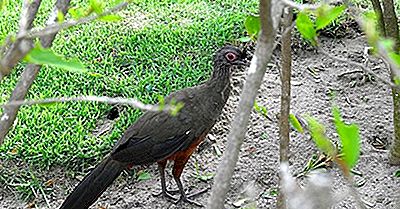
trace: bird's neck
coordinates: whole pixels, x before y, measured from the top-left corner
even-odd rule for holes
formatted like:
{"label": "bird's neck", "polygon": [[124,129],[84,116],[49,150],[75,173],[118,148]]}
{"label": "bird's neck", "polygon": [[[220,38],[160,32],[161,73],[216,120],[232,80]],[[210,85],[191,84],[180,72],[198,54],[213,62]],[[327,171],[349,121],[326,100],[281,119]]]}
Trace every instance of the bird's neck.
{"label": "bird's neck", "polygon": [[223,93],[221,94],[229,95],[230,87],[230,79],[231,69],[228,67],[223,66],[219,66],[218,69],[215,69],[215,67],[211,77],[208,81],[207,84],[211,87],[213,91]]}

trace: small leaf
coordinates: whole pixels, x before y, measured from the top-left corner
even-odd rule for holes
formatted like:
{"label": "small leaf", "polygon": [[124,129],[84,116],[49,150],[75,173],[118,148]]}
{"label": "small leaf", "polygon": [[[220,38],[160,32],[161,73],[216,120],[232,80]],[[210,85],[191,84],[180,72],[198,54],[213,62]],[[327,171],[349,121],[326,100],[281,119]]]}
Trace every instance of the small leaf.
{"label": "small leaf", "polygon": [[342,148],[341,152],[343,155],[343,159],[349,169],[353,168],[355,164],[356,164],[359,157],[360,151],[360,141],[359,130],[358,126],[354,124],[348,125],[347,125],[343,122],[341,118],[339,109],[335,106],[333,109],[334,120],[337,131],[342,144]]}
{"label": "small leaf", "polygon": [[173,105],[173,108],[170,113],[172,116],[176,116],[179,112],[184,106],[184,103],[183,102],[179,102],[179,103]]}
{"label": "small leaf", "polygon": [[13,149],[8,153],[10,153],[14,155],[18,153],[18,149],[17,148],[15,148]]}
{"label": "small leaf", "polygon": [[49,49],[45,49],[38,45],[37,45],[28,53],[24,59],[28,62],[41,65],[48,65],[65,69],[66,70],[74,72],[87,72],[87,71],[82,63],[76,60],[66,60]]}
{"label": "small leaf", "polygon": [[60,23],[64,22],[65,18],[63,13],[59,10],[58,9],[57,16],[57,22]]}
{"label": "small leaf", "polygon": [[245,28],[250,37],[257,37],[261,30],[260,16],[250,15],[246,17],[244,25],[245,25]]}
{"label": "small leaf", "polygon": [[251,40],[251,38],[249,37],[243,37],[239,38],[239,41],[242,42],[250,42]]}
{"label": "small leaf", "polygon": [[47,180],[44,184],[46,187],[49,187],[54,185],[55,181],[55,179],[51,179]]}
{"label": "small leaf", "polygon": [[[123,0],[112,0],[111,3],[112,8],[113,7],[121,3],[122,3]],[[128,1],[128,3],[129,3],[129,2]]]}
{"label": "small leaf", "polygon": [[215,174],[211,173],[209,173],[202,175],[198,176],[199,179],[203,181],[207,181],[213,178]]}
{"label": "small leaf", "polygon": [[150,173],[149,173],[145,171],[140,171],[138,174],[138,178],[136,178],[140,181],[148,180],[152,178],[151,177]]}
{"label": "small leaf", "polygon": [[400,85],[400,76],[394,76],[393,80],[396,85]]}
{"label": "small leaf", "polygon": [[100,20],[110,22],[120,21],[122,18],[121,16],[115,14],[111,14],[109,15],[103,16],[99,18]]}
{"label": "small leaf", "polygon": [[45,107],[52,107],[57,105],[59,103],[55,102],[46,102],[48,103],[44,103],[38,104],[38,106]]}
{"label": "small leaf", "polygon": [[325,135],[325,129],[323,125],[321,124],[315,119],[311,117],[307,117],[307,121],[309,125],[310,134],[311,134],[313,140],[316,144],[319,149],[323,152],[330,156],[336,155],[335,154],[335,149],[333,145]]}
{"label": "small leaf", "polygon": [[264,116],[264,117],[268,118],[268,113],[267,108],[263,106],[259,106],[257,102],[254,102],[254,108],[256,111],[257,112]]}
{"label": "small leaf", "polygon": [[313,23],[308,15],[304,12],[300,12],[297,17],[296,22],[296,24],[297,28],[303,37],[308,40],[314,45],[316,44],[316,30]]}
{"label": "small leaf", "polygon": [[278,196],[279,192],[278,189],[274,188],[269,191],[269,195],[274,196]]}
{"label": "small leaf", "polygon": [[0,11],[4,8],[5,8],[8,3],[8,0],[0,0]]}
{"label": "small leaf", "polygon": [[379,44],[385,48],[383,49],[386,49],[388,51],[393,51],[395,43],[393,40],[389,39],[382,39],[384,40],[379,40]]}
{"label": "small leaf", "polygon": [[103,13],[104,6],[102,2],[97,0],[90,0],[90,3],[89,1],[91,9],[97,14],[99,14]]}
{"label": "small leaf", "polygon": [[344,11],[345,7],[344,5],[338,6],[333,7],[333,8],[327,5],[322,5],[322,6],[318,8],[317,13],[316,24],[316,28],[317,30],[321,29],[325,27],[335,20],[335,19],[339,17],[342,12]]}
{"label": "small leaf", "polygon": [[374,13],[364,13],[362,23],[364,33],[365,32],[369,45],[375,48],[379,39],[379,35],[376,24],[376,17]]}
{"label": "small leaf", "polygon": [[68,12],[71,16],[72,18],[76,20],[81,18],[87,15],[86,14],[86,13],[84,8],[78,7],[72,7],[74,8],[70,8],[68,11]]}
{"label": "small leaf", "polygon": [[391,59],[392,62],[396,64],[399,69],[400,67],[400,55],[393,52],[389,52],[389,54],[388,54],[390,59]]}
{"label": "small leaf", "polygon": [[158,100],[159,110],[162,111],[164,110],[165,106],[165,101],[163,96],[162,95],[158,95]]}
{"label": "small leaf", "polygon": [[394,174],[395,177],[400,177],[400,170],[397,170]]}
{"label": "small leaf", "polygon": [[302,128],[301,124],[297,118],[294,114],[289,114],[289,121],[290,123],[298,132],[303,133],[304,133],[303,126]]}
{"label": "small leaf", "polygon": [[99,73],[96,73],[88,72],[88,75],[95,77],[104,77],[104,75]]}

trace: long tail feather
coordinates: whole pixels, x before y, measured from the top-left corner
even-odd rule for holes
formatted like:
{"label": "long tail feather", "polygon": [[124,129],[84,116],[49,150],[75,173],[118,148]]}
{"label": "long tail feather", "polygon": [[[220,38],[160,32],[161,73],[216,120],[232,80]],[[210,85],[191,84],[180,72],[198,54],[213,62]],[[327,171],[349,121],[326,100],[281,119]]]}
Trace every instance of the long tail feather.
{"label": "long tail feather", "polygon": [[125,167],[123,163],[113,160],[109,157],[107,157],[81,181],[63,203],[60,209],[86,209],[96,201],[97,199],[116,178],[118,177]]}

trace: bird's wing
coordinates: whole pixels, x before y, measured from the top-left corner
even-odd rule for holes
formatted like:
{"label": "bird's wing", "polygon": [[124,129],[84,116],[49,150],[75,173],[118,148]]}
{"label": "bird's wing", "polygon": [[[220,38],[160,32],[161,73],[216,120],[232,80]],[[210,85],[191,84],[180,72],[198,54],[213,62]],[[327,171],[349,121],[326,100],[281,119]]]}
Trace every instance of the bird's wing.
{"label": "bird's wing", "polygon": [[[187,148],[196,139],[196,135],[202,127],[194,127],[193,121],[190,115],[192,115],[187,113],[191,108],[189,102],[180,111],[177,116],[173,116],[168,113],[162,112],[146,112],[134,125],[130,126],[114,148],[111,154],[112,158],[124,162],[129,162],[135,164],[143,164],[156,162],[166,158],[178,151]],[[184,100],[183,98],[177,98],[177,101]]]}

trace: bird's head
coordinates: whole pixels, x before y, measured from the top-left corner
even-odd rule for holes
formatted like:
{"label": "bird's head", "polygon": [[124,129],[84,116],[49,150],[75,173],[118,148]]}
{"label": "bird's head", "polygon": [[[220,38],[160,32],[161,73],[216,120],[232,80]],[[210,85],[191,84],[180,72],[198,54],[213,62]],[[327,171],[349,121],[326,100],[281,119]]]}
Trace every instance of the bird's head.
{"label": "bird's head", "polygon": [[248,64],[245,59],[246,57],[246,53],[234,46],[228,45],[223,47],[217,51],[214,57],[214,69],[226,68],[230,68],[232,66],[248,66]]}

